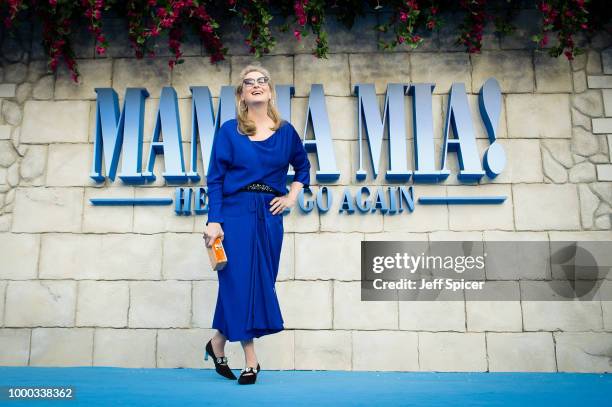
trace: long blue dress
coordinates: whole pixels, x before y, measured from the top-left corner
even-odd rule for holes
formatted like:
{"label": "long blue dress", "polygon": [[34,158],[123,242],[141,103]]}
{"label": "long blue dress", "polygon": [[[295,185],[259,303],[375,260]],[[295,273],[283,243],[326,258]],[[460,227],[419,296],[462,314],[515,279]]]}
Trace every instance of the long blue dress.
{"label": "long blue dress", "polygon": [[299,181],[307,187],[310,181],[310,165],[303,143],[295,129],[289,122],[284,121],[279,129],[265,140],[254,141],[239,133],[237,119],[230,119],[223,124],[214,138],[207,176],[208,196],[208,222],[220,222],[224,232],[223,244],[229,261],[223,270],[217,270],[219,287],[212,327],[219,330],[229,341],[247,340],[283,330],[283,319],[275,289],[284,232],[282,211],[274,216],[270,210],[270,203],[275,194],[238,190],[252,182],[263,182],[283,194],[287,193],[287,174],[290,163],[295,171],[294,181]]}

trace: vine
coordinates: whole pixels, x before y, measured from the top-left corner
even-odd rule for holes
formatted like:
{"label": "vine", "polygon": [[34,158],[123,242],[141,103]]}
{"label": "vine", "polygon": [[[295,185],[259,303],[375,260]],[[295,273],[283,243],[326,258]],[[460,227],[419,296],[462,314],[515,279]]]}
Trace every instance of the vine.
{"label": "vine", "polygon": [[[175,0],[0,0],[0,14],[3,22],[2,29],[12,32],[20,22],[19,16],[37,17],[42,27],[42,44],[48,59],[48,67],[55,72],[61,59],[68,68],[74,81],[78,82],[79,75],[72,43],[78,24],[84,23],[94,38],[95,53],[104,56],[110,44],[103,31],[103,15],[111,10],[126,18],[128,33],[128,40],[137,58],[156,56],[155,45],[162,35],[167,35],[167,45],[172,54],[168,62],[170,69],[184,62],[182,48],[187,29],[191,28],[200,37],[212,64],[224,60],[228,50],[221,40],[219,20],[226,16],[239,18],[246,33],[245,43],[257,58],[270,53],[277,43],[272,33],[271,24],[276,10],[290,20],[279,27],[281,32],[290,31],[297,42],[312,33],[315,37],[313,55],[319,58],[326,58],[329,51],[328,37],[325,27],[326,17],[333,13],[339,22],[350,29],[358,16],[363,16],[366,10],[388,16],[386,21],[373,27],[376,31],[392,34],[390,41],[378,40],[381,50],[390,50],[401,44],[416,48],[424,42],[423,33],[439,29],[444,25],[442,13],[460,11],[463,15],[462,23],[458,25],[457,40],[470,53],[480,52],[486,25],[493,21],[497,35],[506,35],[515,30],[512,21],[517,9],[530,2],[522,0],[358,0]],[[549,47],[548,53],[553,57],[563,55],[570,60],[584,51],[575,44],[578,34],[590,34],[609,23],[612,12],[607,0],[535,0],[531,3],[540,15],[539,32],[531,38],[541,47]],[[555,36],[556,43],[549,46],[550,36]]]}

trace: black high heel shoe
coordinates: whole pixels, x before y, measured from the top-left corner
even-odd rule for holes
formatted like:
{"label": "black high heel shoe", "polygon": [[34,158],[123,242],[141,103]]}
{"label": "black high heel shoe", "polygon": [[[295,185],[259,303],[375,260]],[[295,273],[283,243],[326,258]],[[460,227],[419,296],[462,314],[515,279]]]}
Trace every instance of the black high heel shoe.
{"label": "black high heel shoe", "polygon": [[244,369],[241,370],[241,373],[238,379],[238,383],[241,384],[253,384],[256,382],[257,374],[260,370],[260,367],[259,362],[256,368],[248,367]]}
{"label": "black high heel shoe", "polygon": [[212,348],[212,339],[206,344],[205,351],[205,355],[204,359],[207,360],[209,355],[212,356],[215,367],[216,372],[221,375],[229,379],[236,380],[236,377],[229,367],[227,363],[227,357],[223,356],[224,357],[216,357]]}

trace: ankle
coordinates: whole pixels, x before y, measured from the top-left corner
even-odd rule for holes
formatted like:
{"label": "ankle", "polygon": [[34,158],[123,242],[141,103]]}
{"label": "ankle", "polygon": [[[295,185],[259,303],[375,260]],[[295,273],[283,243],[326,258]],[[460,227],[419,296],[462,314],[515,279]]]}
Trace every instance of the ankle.
{"label": "ankle", "polygon": [[224,352],[225,340],[216,336],[215,336],[211,339],[211,343],[213,347],[213,349],[217,355],[218,356],[223,356]]}

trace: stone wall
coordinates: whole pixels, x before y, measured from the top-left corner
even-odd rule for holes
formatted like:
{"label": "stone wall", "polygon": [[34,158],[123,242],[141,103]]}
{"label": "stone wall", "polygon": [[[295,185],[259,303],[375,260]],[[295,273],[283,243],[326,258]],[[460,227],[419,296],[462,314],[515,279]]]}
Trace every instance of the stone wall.
{"label": "stone wall", "polygon": [[[312,36],[300,42],[278,33],[279,45],[262,60],[279,83],[296,85],[291,118],[297,130],[303,130],[310,84],[323,83],[341,178],[330,185],[336,200],[330,212],[302,214],[296,209],[284,219],[285,233],[277,288],[286,330],[257,340],[258,355],[266,369],[414,370],[433,371],[611,371],[612,302],[360,302],[360,241],[370,240],[611,240],[612,174],[612,52],[610,36],[600,33],[584,44],[588,52],[572,61],[551,58],[530,46],[529,38],[536,28],[532,10],[519,13],[517,34],[500,39],[488,31],[481,55],[465,54],[448,34],[456,22],[429,36],[423,47],[411,52],[405,47],[386,54],[377,50],[376,15],[360,18],[350,32],[330,19],[330,56],[320,61],[311,56]],[[89,36],[75,35],[82,84],[74,85],[64,67],[56,75],[47,71],[40,43],[40,27],[23,26],[16,38],[3,39],[0,90],[0,365],[62,366],[73,365],[101,365],[135,367],[212,367],[203,361],[203,346],[209,337],[217,290],[216,272],[211,271],[201,238],[206,216],[176,216],[171,207],[93,207],[88,200],[93,197],[173,197],[174,187],[163,183],[163,158],[156,159],[157,182],[137,187],[109,182],[97,184],[89,178],[93,149],[96,87],[114,87],[122,101],[126,86],[146,87],[152,96],[147,101],[144,154],[146,160],[161,87],[173,86],[178,94],[186,158],[190,147],[190,85],[208,85],[217,103],[221,84],[235,84],[240,69],[251,60],[235,24],[224,29],[231,56],[213,68],[197,38],[184,45],[185,62],[170,73],[163,45],[154,59],[136,60],[127,44],[124,20],[108,19],[104,24],[111,43],[107,57],[96,56]],[[464,186],[456,181],[457,162],[451,154],[451,175],[445,183],[415,186],[415,196],[474,194],[509,196],[504,204],[485,206],[417,206],[414,213],[397,215],[338,214],[339,194],[345,185],[385,185],[386,156],[382,161],[378,179],[353,180],[357,164],[356,102],[350,91],[356,83],[374,83],[382,103],[388,82],[435,82],[434,121],[438,151],[441,145],[445,102],[452,82],[463,82],[468,90],[482,154],[489,141],[476,111],[478,89],[490,75],[498,79],[504,95],[500,139],[508,155],[507,169],[494,180],[483,178],[479,186]],[[238,342],[226,348],[231,367],[242,368],[243,358]],[[311,153],[313,191],[319,188],[315,178],[316,157]],[[412,160],[412,134],[408,156]]]}

